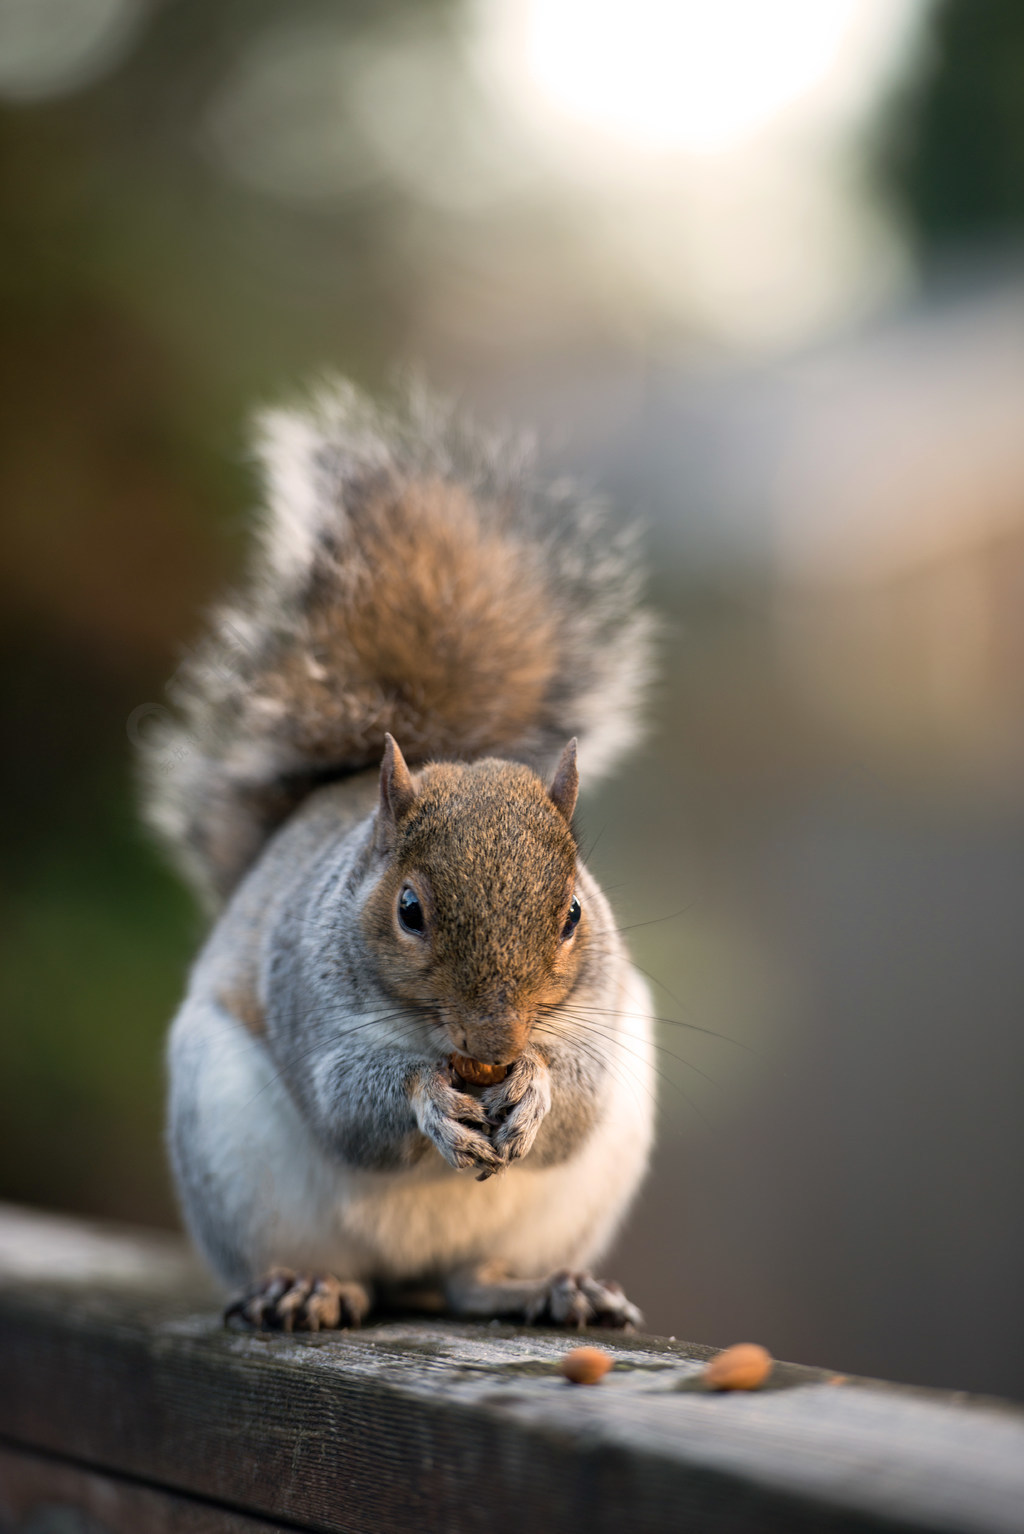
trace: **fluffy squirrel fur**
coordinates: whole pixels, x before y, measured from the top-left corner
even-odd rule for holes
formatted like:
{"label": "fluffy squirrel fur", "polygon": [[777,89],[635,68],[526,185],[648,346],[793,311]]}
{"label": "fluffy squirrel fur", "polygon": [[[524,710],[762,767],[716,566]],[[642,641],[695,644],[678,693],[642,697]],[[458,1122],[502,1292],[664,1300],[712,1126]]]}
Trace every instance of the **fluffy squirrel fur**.
{"label": "fluffy squirrel fur", "polygon": [[385,730],[395,735],[410,763],[493,754],[546,769],[569,737],[577,736],[590,783],[611,768],[635,736],[649,653],[650,620],[638,609],[640,582],[631,530],[612,531],[605,508],[564,482],[544,483],[535,473],[530,445],[473,429],[452,407],[414,388],[390,411],[376,407],[349,384],[322,385],[303,409],[268,411],[258,419],[255,445],[264,480],[265,504],[247,587],[214,616],[213,632],[175,676],[182,723],[157,729],[146,750],[148,815],[199,892],[215,908],[230,893],[267,838],[316,784],[379,763]]}
{"label": "fluffy squirrel fur", "polygon": [[[467,428],[450,409],[417,395],[385,413],[342,384],[325,386],[302,409],[265,414],[258,429],[267,500],[247,589],[216,615],[211,635],[179,677],[182,720],[148,745],[149,814],[216,915],[170,1039],[170,1149],[183,1209],[196,1242],[225,1282],[245,1289],[234,1311],[251,1324],[310,1327],[358,1323],[381,1288],[436,1282],[457,1314],[629,1325],[639,1314],[620,1291],[582,1271],[610,1242],[647,1166],[653,1110],[649,1001],[598,886],[582,863],[571,821],[577,793],[576,740],[587,780],[608,769],[635,736],[650,640],[630,538],[612,530],[601,505],[537,478],[529,452]],[[452,1072],[458,1055],[507,1068],[504,1079],[478,1091]]]}

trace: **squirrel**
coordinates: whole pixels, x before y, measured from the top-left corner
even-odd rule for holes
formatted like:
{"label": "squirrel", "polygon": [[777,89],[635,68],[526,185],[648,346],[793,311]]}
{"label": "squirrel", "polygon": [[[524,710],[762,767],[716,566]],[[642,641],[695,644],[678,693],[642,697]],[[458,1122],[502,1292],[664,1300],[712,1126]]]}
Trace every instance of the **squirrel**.
{"label": "squirrel", "polygon": [[579,756],[591,779],[608,770],[636,736],[652,641],[631,530],[613,530],[603,504],[537,475],[532,447],[471,428],[454,409],[413,390],[383,408],[345,382],[323,383],[296,408],[262,414],[255,442],[266,494],[245,590],[214,614],[210,632],[178,674],[178,710],[145,745],[146,812],[214,917],[169,1038],[169,1152],[184,1218],[198,1249],[235,1298],[225,1313],[242,1325],[290,1330],[358,1325],[377,1302],[431,1286],[454,1316],[634,1328],[642,1317],[618,1285],[592,1277],[588,1267],[609,1247],[646,1171],[654,1122],[649,1001],[600,888],[583,863],[574,822]]}

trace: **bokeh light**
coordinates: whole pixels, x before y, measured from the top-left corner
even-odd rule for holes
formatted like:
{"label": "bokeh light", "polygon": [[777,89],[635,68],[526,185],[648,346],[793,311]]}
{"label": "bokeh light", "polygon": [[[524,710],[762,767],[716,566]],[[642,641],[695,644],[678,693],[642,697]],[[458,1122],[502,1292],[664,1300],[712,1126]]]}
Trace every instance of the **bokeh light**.
{"label": "bokeh light", "polygon": [[867,6],[856,0],[715,0],[536,0],[509,4],[508,28],[521,30],[522,63],[530,80],[553,108],[578,122],[644,150],[714,153],[731,148],[786,116],[820,116],[847,102],[902,22],[901,6],[891,1]]}
{"label": "bokeh light", "polygon": [[0,99],[28,101],[58,96],[81,88],[107,71],[127,51],[148,9],[148,0],[0,0]]}

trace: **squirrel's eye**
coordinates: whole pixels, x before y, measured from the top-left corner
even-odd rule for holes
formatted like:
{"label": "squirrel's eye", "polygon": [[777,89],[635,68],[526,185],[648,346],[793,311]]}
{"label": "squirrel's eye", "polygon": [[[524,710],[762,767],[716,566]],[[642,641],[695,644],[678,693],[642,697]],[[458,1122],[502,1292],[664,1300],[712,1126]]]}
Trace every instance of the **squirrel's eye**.
{"label": "squirrel's eye", "polygon": [[581,916],[581,907],[578,898],[574,897],[562,932],[562,941],[568,940],[576,930]]}
{"label": "squirrel's eye", "polygon": [[425,928],[425,919],[422,905],[417,895],[411,887],[404,886],[398,900],[398,916],[400,924],[406,931],[415,934],[422,934]]}

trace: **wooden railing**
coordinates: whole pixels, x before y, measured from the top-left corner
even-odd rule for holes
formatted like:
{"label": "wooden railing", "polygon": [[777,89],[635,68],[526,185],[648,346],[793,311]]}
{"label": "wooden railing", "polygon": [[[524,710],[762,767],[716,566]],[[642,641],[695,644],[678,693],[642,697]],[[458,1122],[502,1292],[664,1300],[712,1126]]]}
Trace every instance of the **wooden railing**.
{"label": "wooden railing", "polygon": [[580,1340],[551,1330],[394,1320],[348,1334],[258,1337],[224,1330],[217,1297],[178,1239],[133,1233],[8,1208],[0,1210],[0,1531],[21,1534],[266,1534],[273,1530],[360,1534],[438,1530],[450,1534],[515,1534],[774,1531],[785,1534],[904,1529],[1010,1533],[1024,1530],[1024,1411],[1003,1403],[836,1377],[825,1371],[780,1364],[759,1393],[715,1394],[702,1387],[699,1372],[711,1349],[647,1338],[599,1336],[616,1363],[599,1387],[572,1387],[557,1372],[561,1354]]}

